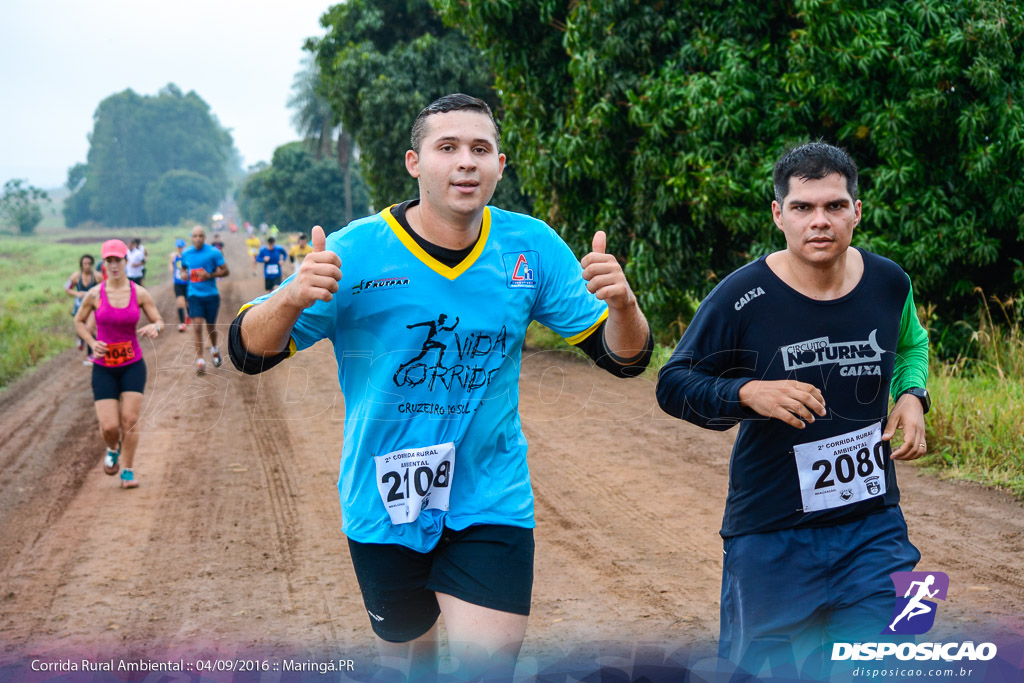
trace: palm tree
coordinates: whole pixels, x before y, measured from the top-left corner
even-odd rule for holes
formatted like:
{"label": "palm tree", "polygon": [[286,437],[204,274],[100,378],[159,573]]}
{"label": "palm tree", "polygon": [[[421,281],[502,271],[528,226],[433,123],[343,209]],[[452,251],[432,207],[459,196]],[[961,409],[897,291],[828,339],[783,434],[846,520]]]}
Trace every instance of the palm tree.
{"label": "palm tree", "polygon": [[292,86],[292,94],[286,105],[295,110],[292,120],[293,124],[305,140],[315,144],[315,156],[319,159],[336,152],[332,150],[334,130],[339,131],[336,149],[337,160],[344,179],[346,223],[350,222],[352,218],[351,170],[353,151],[353,140],[341,127],[336,115],[321,88],[320,70],[312,54],[304,59],[305,68],[296,74]]}

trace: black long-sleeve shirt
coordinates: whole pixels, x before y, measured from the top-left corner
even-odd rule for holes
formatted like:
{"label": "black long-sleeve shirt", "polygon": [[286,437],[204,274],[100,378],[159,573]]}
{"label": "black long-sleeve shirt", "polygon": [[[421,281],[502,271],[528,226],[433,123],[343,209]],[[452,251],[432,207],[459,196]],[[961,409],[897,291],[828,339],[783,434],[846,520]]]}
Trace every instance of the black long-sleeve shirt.
{"label": "black long-sleeve shirt", "polygon": [[[854,290],[842,298],[828,301],[812,300],[789,287],[770,270],[763,257],[731,274],[704,300],[669,361],[660,372],[656,394],[663,411],[706,428],[724,430],[741,423],[731,457],[728,498],[721,533],[723,537],[799,527],[827,526],[854,520],[900,502],[890,446],[862,433],[877,422],[884,428],[891,386],[895,395],[907,388],[926,385],[928,360],[927,335],[917,319],[909,277],[894,262],[863,250],[864,274]],[[827,413],[801,429],[759,415],[739,403],[739,388],[751,380],[798,380],[817,386],[825,398]],[[793,448],[810,443],[800,450],[803,468]]]}

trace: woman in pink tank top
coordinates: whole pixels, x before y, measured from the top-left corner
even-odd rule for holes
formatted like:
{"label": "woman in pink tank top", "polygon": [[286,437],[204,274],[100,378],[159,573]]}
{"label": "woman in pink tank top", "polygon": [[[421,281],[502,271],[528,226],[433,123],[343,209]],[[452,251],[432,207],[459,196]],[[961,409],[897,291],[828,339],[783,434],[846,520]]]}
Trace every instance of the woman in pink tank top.
{"label": "woman in pink tank top", "polygon": [[[134,489],[138,484],[133,471],[134,457],[139,438],[137,427],[146,380],[146,369],[138,336],[156,339],[163,327],[163,321],[151,295],[142,287],[128,280],[126,273],[127,247],[119,240],[109,240],[103,244],[101,255],[108,279],[88,291],[75,317],[76,331],[93,349],[92,387],[101,433],[107,447],[103,470],[111,476],[121,470],[121,487]],[[96,334],[94,339],[87,325],[88,316],[95,311]],[[145,313],[151,323],[136,330],[141,311]]]}

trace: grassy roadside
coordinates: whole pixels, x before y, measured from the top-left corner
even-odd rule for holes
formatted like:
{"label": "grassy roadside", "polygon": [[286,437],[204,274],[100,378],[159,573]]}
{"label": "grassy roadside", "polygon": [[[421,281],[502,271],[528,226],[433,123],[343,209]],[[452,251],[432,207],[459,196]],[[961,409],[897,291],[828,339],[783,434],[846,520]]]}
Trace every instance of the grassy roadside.
{"label": "grassy roadside", "polygon": [[71,312],[73,300],[63,290],[68,276],[77,270],[79,257],[88,252],[99,261],[101,242],[111,238],[128,239],[138,234],[149,253],[147,284],[155,284],[166,277],[164,264],[177,236],[187,236],[187,230],[167,227],[161,228],[101,230],[63,230],[28,236],[0,234],[0,392],[16,379],[48,359],[73,346],[75,341]]}
{"label": "grassy roadside", "polygon": [[965,479],[1006,489],[1024,500],[1024,328],[1021,324],[1021,300],[986,300],[982,296],[977,326],[971,330],[972,345],[968,354],[946,363],[933,362],[930,373],[929,390],[933,396],[933,409],[928,418],[929,454],[920,461],[921,465],[945,478]]}
{"label": "grassy roadside", "polygon": [[[983,312],[982,323],[974,333],[975,345],[971,358],[961,358],[949,363],[933,360],[928,387],[934,404],[926,419],[930,453],[914,464],[942,478],[967,480],[1006,490],[1024,500],[1024,331],[1002,303],[1004,318],[998,326]],[[535,349],[563,349],[585,359],[583,352],[567,344],[554,332],[534,322],[527,331],[527,344]],[[673,348],[658,344],[644,377],[655,380],[658,371],[671,355]]]}

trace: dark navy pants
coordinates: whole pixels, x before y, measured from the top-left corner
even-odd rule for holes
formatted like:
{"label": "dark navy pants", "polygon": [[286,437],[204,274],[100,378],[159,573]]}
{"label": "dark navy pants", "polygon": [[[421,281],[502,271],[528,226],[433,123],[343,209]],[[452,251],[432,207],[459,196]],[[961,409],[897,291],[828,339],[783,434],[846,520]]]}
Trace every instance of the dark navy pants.
{"label": "dark navy pants", "polygon": [[890,639],[880,635],[892,619],[895,592],[890,573],[913,570],[921,555],[908,539],[906,523],[898,505],[853,522],[822,528],[805,528],[724,538],[719,657],[731,661],[753,676],[762,675],[817,678],[827,676],[833,642],[874,642]]}

